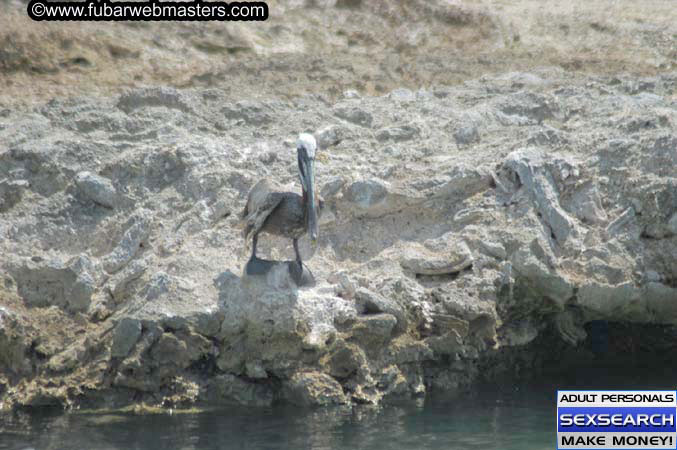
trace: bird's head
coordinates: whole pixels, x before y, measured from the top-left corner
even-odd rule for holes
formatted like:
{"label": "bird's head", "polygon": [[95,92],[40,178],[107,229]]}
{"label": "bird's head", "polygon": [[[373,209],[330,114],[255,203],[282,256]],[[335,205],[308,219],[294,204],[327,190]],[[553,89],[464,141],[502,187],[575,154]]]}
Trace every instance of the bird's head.
{"label": "bird's head", "polygon": [[300,178],[306,202],[307,218],[307,227],[312,243],[315,244],[319,235],[318,224],[318,213],[317,215],[314,181],[314,166],[317,144],[313,135],[306,133],[301,133],[298,138],[296,145]]}

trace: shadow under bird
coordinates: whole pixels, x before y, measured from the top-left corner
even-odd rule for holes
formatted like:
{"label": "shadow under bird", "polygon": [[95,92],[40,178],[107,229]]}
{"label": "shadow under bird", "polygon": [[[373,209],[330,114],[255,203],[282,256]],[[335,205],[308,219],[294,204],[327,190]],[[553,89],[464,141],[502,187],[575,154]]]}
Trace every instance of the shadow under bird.
{"label": "shadow under bird", "polygon": [[256,251],[259,233],[263,232],[292,239],[296,261],[287,263],[292,277],[297,284],[312,284],[312,275],[303,266],[297,240],[307,232],[310,236],[312,242],[315,246],[319,233],[318,221],[324,202],[315,194],[314,165],[317,146],[315,138],[311,134],[301,133],[298,138],[296,147],[299,173],[302,190],[302,194],[284,191],[279,184],[269,179],[260,180],[250,191],[242,216],[244,223],[243,235],[246,243],[252,238],[252,253],[245,269],[247,275],[267,273],[277,262],[259,259],[256,255]]}

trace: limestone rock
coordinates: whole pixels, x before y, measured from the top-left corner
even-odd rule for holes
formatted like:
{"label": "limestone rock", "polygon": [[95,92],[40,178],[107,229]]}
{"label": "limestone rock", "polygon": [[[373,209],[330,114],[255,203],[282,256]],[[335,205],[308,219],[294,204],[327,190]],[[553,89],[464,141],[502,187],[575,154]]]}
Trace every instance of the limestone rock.
{"label": "limestone rock", "polygon": [[426,345],[437,355],[455,355],[461,348],[462,344],[462,340],[458,333],[453,331],[440,336],[432,336],[425,339]]}
{"label": "limestone rock", "polygon": [[376,139],[381,142],[390,141],[398,142],[411,140],[420,134],[419,128],[413,125],[400,125],[402,126],[390,127],[379,130],[376,134]]}
{"label": "limestone rock", "polygon": [[141,322],[139,320],[128,318],[123,318],[113,330],[113,337],[111,351],[111,357],[116,358],[123,358],[127,356],[138,340],[141,334],[142,328]]}
{"label": "limestone rock", "polygon": [[174,89],[167,87],[151,87],[142,89],[131,90],[121,95],[118,100],[117,107],[129,114],[141,108],[154,107],[162,107],[187,111],[190,109],[182,93]]}
{"label": "limestone rock", "polygon": [[409,244],[404,250],[400,260],[400,263],[404,269],[420,275],[439,275],[459,272],[471,266],[473,262],[473,257],[467,245],[463,242],[452,242],[443,254],[438,253],[419,244]]}
{"label": "limestone rock", "polygon": [[210,382],[207,390],[208,394],[205,399],[208,402],[214,404],[233,404],[245,406],[264,407],[271,405],[274,398],[272,389],[266,385],[247,382],[232,375],[225,374],[214,377]]}
{"label": "limestone rock", "polygon": [[81,193],[87,198],[102,206],[109,208],[113,208],[117,201],[117,193],[110,180],[87,171],[84,171],[77,174],[75,178],[75,182]]}
{"label": "limestone rock", "polygon": [[480,138],[478,130],[476,126],[472,125],[467,125],[461,127],[454,132],[454,138],[458,146],[459,145],[467,145],[472,143],[479,142]]}
{"label": "limestone rock", "polygon": [[18,293],[29,306],[43,307],[51,305],[55,305],[70,311],[85,311],[89,306],[96,287],[96,268],[89,258],[83,254],[66,261],[57,259],[37,262],[25,261],[13,270],[18,289]]}
{"label": "limestone rock", "polygon": [[366,127],[371,127],[373,120],[373,116],[368,112],[356,106],[346,106],[339,106],[334,109],[334,114],[338,117],[352,123]]}
{"label": "limestone rock", "polygon": [[[521,369],[539,361],[518,361],[510,355],[527,354],[545,342],[584,352],[588,323],[610,321],[633,329],[675,326],[676,231],[674,79],[667,75],[608,78],[541,68],[532,73],[508,73],[418,90],[394,88],[386,57],[382,77],[370,73],[357,82],[342,79],[357,66],[339,71],[330,95],[286,93],[280,101],[202,85],[229,78],[220,72],[186,75],[185,88],[154,87],[132,88],[117,96],[78,96],[0,112],[0,312],[0,403],[7,405],[52,404],[72,408],[109,401],[123,407],[135,402],[176,407],[199,401],[269,406],[274,399],[308,405],[381,402],[391,396],[416,396],[442,389],[459,392],[481,377],[498,376],[499,369]],[[242,240],[239,216],[251,186],[267,176],[291,192],[300,193],[294,141],[299,132],[314,132],[320,145],[315,162],[315,189],[325,198],[318,243],[314,247],[304,235],[298,242],[305,265],[315,282],[298,286],[284,262],[295,258],[288,238],[261,233],[256,255],[272,263],[256,275],[246,271],[250,250]],[[301,84],[324,79],[315,58],[285,58],[272,66],[257,63],[255,70],[270,82],[289,63]],[[399,43],[416,48],[437,35],[434,28],[460,19],[472,32],[478,16],[432,5],[442,19],[430,22],[432,33],[410,33]],[[245,46],[250,51],[289,55],[285,36]],[[648,332],[634,335],[643,348],[661,344]],[[344,40],[364,39],[349,26]],[[672,345],[669,332],[660,338]],[[372,7],[361,1],[361,13]],[[340,2],[353,9],[358,2]]]}
{"label": "limestone rock", "polygon": [[362,287],[355,292],[356,303],[360,312],[367,315],[371,314],[386,313],[396,318],[396,325],[394,325],[396,331],[401,332],[405,331],[408,325],[408,321],[405,309],[393,299],[382,296],[366,288]]}
{"label": "limestone rock", "polygon": [[129,265],[119,272],[114,275],[108,282],[110,292],[116,302],[121,302],[128,293],[128,285],[133,281],[141,277],[146,270],[148,266],[147,262],[141,260],[137,261],[132,261]]}
{"label": "limestone rock", "polygon": [[316,372],[300,372],[293,375],[285,384],[284,388],[285,396],[290,402],[302,407],[317,406],[322,406],[342,404],[347,404],[349,400],[339,383],[327,374]]}
{"label": "limestone rock", "polygon": [[393,329],[397,323],[397,319],[390,314],[382,313],[378,314],[371,314],[358,317],[352,330],[352,337],[369,351],[373,353],[379,351],[383,346],[392,336]]}
{"label": "limestone rock", "polygon": [[339,144],[346,133],[345,129],[340,126],[336,125],[328,125],[321,128],[314,133],[314,135],[316,138],[320,149],[324,149]]}
{"label": "limestone rock", "polygon": [[263,104],[259,102],[245,100],[236,103],[235,105],[229,105],[222,108],[222,112],[225,117],[232,119],[242,119],[245,123],[253,125],[261,125],[269,122],[273,120],[273,115],[272,110],[269,105]]}
{"label": "limestone rock", "polygon": [[620,320],[641,316],[646,314],[646,299],[643,299],[641,290],[634,285],[634,283],[628,282],[617,285],[609,285],[591,282],[581,286],[578,293],[578,303],[584,307],[608,317]]}
{"label": "limestone rock", "polygon": [[21,201],[24,192],[29,186],[29,182],[25,180],[10,180],[4,179],[0,181],[0,213],[8,210]]}
{"label": "limestone rock", "polygon": [[110,254],[105,257],[103,264],[107,272],[112,273],[116,272],[129,262],[136,254],[142,244],[149,236],[152,219],[152,214],[146,210],[140,210],[134,217],[130,226],[124,233],[119,243]]}
{"label": "limestone rock", "polygon": [[25,354],[28,350],[31,343],[27,341],[27,335],[23,321],[19,315],[5,307],[0,306],[0,366],[12,374],[23,375],[28,375],[31,371],[30,363]]}
{"label": "limestone rock", "polygon": [[671,217],[668,223],[667,227],[669,231],[672,235],[677,235],[677,212],[675,212]]}
{"label": "limestone rock", "polygon": [[265,370],[260,362],[248,361],[245,366],[245,372],[248,377],[254,379],[263,379],[267,378],[267,374]]}
{"label": "limestone rock", "polygon": [[393,100],[400,102],[408,102],[415,101],[416,97],[415,93],[408,89],[403,88],[399,88],[392,91],[388,94],[388,97]]}
{"label": "limestone rock", "polygon": [[367,364],[366,356],[360,347],[354,344],[341,342],[328,358],[329,374],[334,377],[340,379],[344,379],[357,374],[361,370],[363,370]]}
{"label": "limestone rock", "polygon": [[525,186],[545,222],[550,228],[558,242],[563,243],[570,235],[575,236],[577,232],[576,222],[561,208],[557,187],[552,175],[547,168],[544,155],[536,149],[521,149],[510,154],[504,163],[507,168],[513,171],[519,178],[519,182]]}
{"label": "limestone rock", "polygon": [[364,181],[357,181],[353,183],[345,189],[344,198],[362,208],[368,208],[383,201],[385,198],[388,192],[386,185],[378,180],[368,180]]}

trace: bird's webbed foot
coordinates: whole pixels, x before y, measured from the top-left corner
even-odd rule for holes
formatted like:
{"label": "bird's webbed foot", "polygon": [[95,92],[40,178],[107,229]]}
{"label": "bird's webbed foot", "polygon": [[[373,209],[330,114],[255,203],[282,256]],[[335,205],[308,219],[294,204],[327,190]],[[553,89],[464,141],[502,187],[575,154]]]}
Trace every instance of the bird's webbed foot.
{"label": "bird's webbed foot", "polygon": [[303,264],[301,260],[295,261],[290,261],[286,264],[288,264],[289,272],[292,279],[293,279],[297,286],[301,287],[303,286],[305,287],[314,286],[316,283],[315,279],[311,271]]}

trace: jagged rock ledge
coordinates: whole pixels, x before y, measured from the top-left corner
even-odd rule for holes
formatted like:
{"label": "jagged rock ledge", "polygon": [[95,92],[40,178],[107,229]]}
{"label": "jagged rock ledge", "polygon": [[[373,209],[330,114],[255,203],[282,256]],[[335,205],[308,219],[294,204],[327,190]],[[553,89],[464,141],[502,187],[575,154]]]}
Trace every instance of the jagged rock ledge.
{"label": "jagged rock ledge", "polygon": [[[0,407],[55,405],[66,407],[123,406],[136,402],[177,407],[197,402],[267,405],[279,400],[305,405],[365,403],[465,389],[492,371],[478,370],[487,358],[536,344],[540,336],[553,331],[561,346],[580,347],[587,338],[586,324],[602,321],[675,327],[677,318],[677,73],[645,80],[592,78],[576,79],[554,68],[527,74],[510,74],[416,92],[401,89],[382,97],[360,97],[351,93],[333,106],[316,97],[232,103],[213,90],[136,89],[114,98],[54,100],[31,111],[12,111],[0,121]],[[293,138],[298,131],[314,131],[321,145],[316,177],[327,204],[317,250],[301,243],[318,283],[315,287],[298,289],[282,272],[265,277],[241,277],[244,253],[236,218],[249,188],[264,175],[292,185],[296,180]],[[265,237],[260,252],[269,259],[287,259],[291,253],[286,241]]]}

